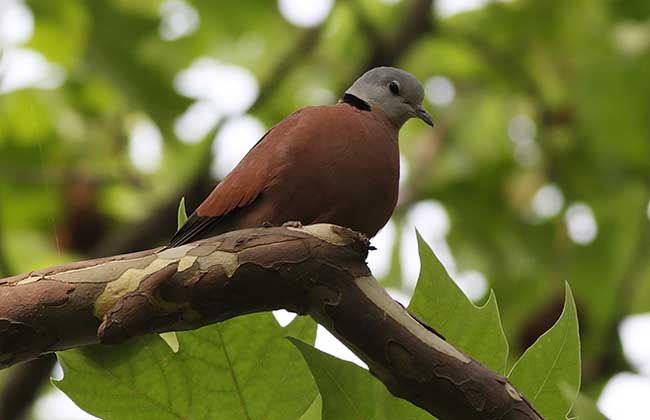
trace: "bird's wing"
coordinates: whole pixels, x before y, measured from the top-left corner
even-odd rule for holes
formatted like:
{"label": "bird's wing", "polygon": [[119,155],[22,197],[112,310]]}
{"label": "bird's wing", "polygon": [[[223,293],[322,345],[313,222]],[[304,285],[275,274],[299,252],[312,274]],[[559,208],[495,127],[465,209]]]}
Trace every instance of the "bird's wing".
{"label": "bird's wing", "polygon": [[[249,176],[258,171],[250,172],[236,168],[216,187],[187,220],[171,239],[168,246],[173,247],[179,246],[196,240],[203,233],[210,229],[235,209],[249,205],[256,199],[265,187],[266,178],[257,176]],[[272,130],[271,129],[258,141],[242,160],[240,167],[251,154],[262,142]]]}
{"label": "bird's wing", "polygon": [[285,129],[295,124],[300,115],[302,110],[299,110],[267,132],[245,156],[241,161],[211,193],[188,219],[172,238],[168,246],[173,247],[179,246],[201,238],[203,234],[216,229],[216,225],[224,221],[227,216],[235,216],[235,210],[251,205],[269,185],[275,174],[274,165],[279,164],[273,160],[280,157],[274,155],[274,147],[284,139]]}

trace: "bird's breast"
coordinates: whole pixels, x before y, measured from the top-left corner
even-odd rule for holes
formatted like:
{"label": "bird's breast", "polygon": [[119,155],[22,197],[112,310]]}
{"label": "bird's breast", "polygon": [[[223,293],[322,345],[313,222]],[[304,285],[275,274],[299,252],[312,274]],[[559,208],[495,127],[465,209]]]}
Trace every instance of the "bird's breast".
{"label": "bird's breast", "polygon": [[396,130],[368,113],[355,112],[350,114],[328,116],[331,120],[323,129],[304,142],[293,145],[287,156],[287,175],[282,177],[278,189],[287,194],[283,200],[296,214],[296,219],[309,223],[333,223],[354,229],[372,237],[389,219],[397,202],[399,178],[399,154]]}

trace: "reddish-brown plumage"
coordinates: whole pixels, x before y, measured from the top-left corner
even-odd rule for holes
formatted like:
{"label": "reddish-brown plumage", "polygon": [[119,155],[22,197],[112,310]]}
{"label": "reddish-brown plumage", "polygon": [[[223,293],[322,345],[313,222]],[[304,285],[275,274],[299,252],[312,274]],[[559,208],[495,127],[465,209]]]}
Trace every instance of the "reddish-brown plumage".
{"label": "reddish-brown plumage", "polygon": [[216,187],[172,240],[171,247],[235,229],[259,226],[266,223],[278,225],[288,221],[299,221],[305,224],[327,222],[351,228],[372,237],[387,222],[395,207],[398,194],[399,168],[398,127],[376,108],[369,111],[360,110],[344,102],[330,106],[309,107],[299,110],[270,130],[227,177]]}

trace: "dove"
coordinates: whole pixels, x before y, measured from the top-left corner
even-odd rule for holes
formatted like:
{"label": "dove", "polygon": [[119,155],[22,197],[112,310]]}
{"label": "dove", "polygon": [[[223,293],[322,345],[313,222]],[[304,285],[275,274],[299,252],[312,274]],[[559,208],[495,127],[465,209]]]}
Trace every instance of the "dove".
{"label": "dove", "polygon": [[424,91],[419,81],[406,71],[391,67],[376,67],[363,74],[345,92],[340,101],[334,105],[312,106],[298,110],[269,130],[197,208],[173,237],[168,246],[173,247],[238,229],[265,226],[278,226],[288,222],[298,222],[302,224],[329,223],[353,229],[371,238],[387,223],[395,208],[398,196],[400,161],[398,134],[405,122],[415,117],[433,127],[432,117],[422,106]]}

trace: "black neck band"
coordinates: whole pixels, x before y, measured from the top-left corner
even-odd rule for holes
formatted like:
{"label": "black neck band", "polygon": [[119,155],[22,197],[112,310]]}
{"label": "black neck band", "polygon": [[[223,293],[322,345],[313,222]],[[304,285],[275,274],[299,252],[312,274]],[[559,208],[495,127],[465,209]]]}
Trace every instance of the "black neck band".
{"label": "black neck band", "polygon": [[370,105],[365,101],[361,99],[354,95],[347,93],[345,93],[342,98],[342,101],[362,111],[370,111],[371,109]]}

